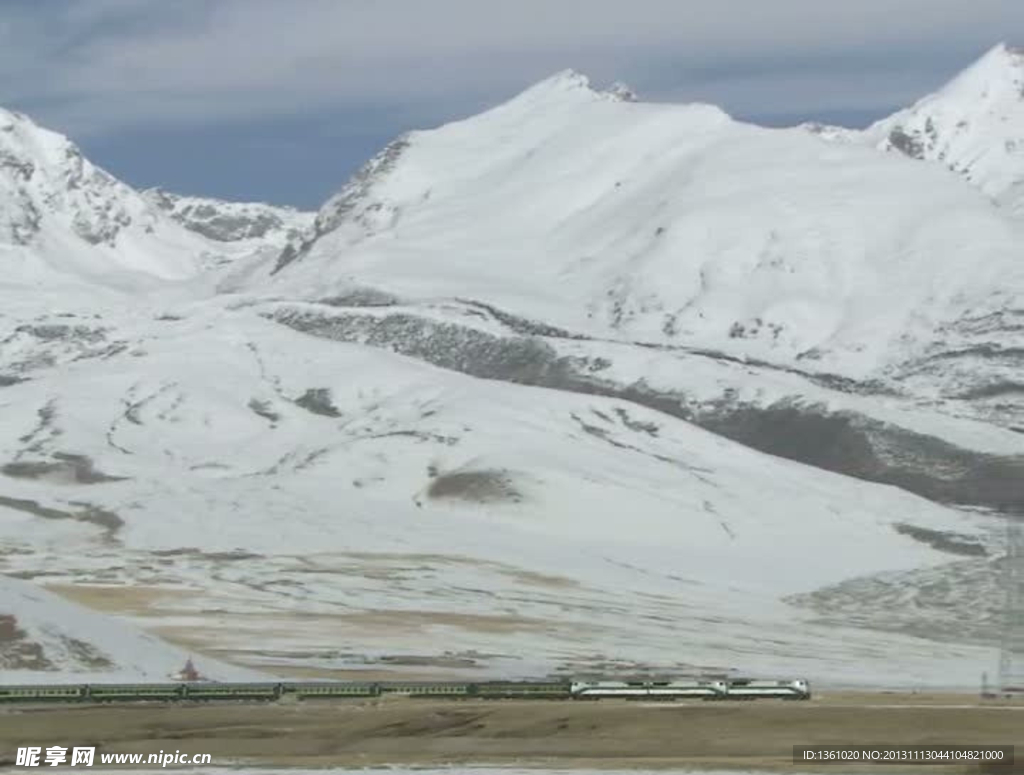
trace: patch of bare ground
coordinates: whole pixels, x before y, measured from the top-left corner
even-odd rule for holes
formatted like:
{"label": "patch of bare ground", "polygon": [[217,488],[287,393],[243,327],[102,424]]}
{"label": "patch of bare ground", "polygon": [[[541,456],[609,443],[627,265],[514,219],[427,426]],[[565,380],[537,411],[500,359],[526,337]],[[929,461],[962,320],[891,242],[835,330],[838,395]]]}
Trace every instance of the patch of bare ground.
{"label": "patch of bare ground", "polygon": [[0,667],[9,670],[34,670],[39,671],[55,669],[53,665],[46,657],[41,645],[29,639],[28,634],[18,626],[17,618],[9,614],[0,614]]}
{"label": "patch of bare ground", "polygon": [[507,616],[447,612],[439,611],[396,610],[369,610],[336,617],[344,622],[364,630],[397,631],[418,631],[435,626],[447,626],[475,632],[499,634],[545,631],[551,630],[552,624],[544,620],[511,615]]}
{"label": "patch of bare ground", "polygon": [[527,585],[560,589],[581,587],[579,582],[569,577],[536,572],[497,562],[459,555],[443,555],[423,553],[347,553],[342,556],[357,560],[368,566],[372,564],[412,564],[418,566],[449,565],[459,565],[492,570]]}
{"label": "patch of bare ground", "polygon": [[194,547],[182,547],[174,549],[152,551],[151,555],[155,557],[166,558],[184,557],[217,562],[233,562],[263,559],[263,555],[241,550],[237,550],[225,552],[206,552]]}
{"label": "patch of bare ground", "polygon": [[[476,632],[504,634],[550,631],[556,626],[546,621],[513,616],[494,616],[440,612],[396,610],[392,611],[379,610],[337,615],[312,614],[256,613],[237,614],[225,613],[210,614],[208,626],[202,626],[204,615],[190,614],[188,626],[165,625],[147,628],[167,642],[215,656],[222,660],[254,665],[252,658],[259,657],[260,651],[247,651],[226,647],[220,631],[227,627],[242,632],[252,630],[254,635],[281,637],[294,636],[296,624],[303,621],[314,622],[320,634],[329,633],[332,627],[340,634],[358,629],[361,634],[381,639],[415,636],[432,627],[441,626]],[[448,661],[447,668],[466,660],[448,658],[443,655],[418,657],[401,655],[389,660],[394,663],[437,665]]]}
{"label": "patch of bare ground", "polygon": [[[389,562],[440,563],[457,564],[475,566],[487,565],[487,561],[461,555],[451,555],[424,553],[411,553],[383,552],[379,553],[363,552],[348,552],[337,555],[359,560]],[[323,555],[313,555],[314,559]]]}
{"label": "patch of bare ground", "polygon": [[[175,588],[146,586],[66,584],[59,583],[44,586],[47,590],[77,604],[103,613],[134,616],[144,619],[158,619],[184,611],[198,623],[188,627],[151,627],[147,629],[168,642],[228,662],[239,664],[235,650],[222,650],[217,648],[218,643],[217,630],[225,625],[221,614],[207,616],[178,605],[191,600],[194,594],[191,590]],[[203,626],[203,619],[208,620],[208,626]]]}
{"label": "patch of bare ground", "polygon": [[143,615],[171,610],[175,601],[187,600],[192,594],[189,590],[148,586],[64,584],[58,583],[45,585],[46,589],[66,599],[89,608],[106,613]]}
{"label": "patch of bare ground", "polygon": [[126,477],[112,476],[96,468],[93,460],[85,455],[58,452],[52,454],[53,460],[15,460],[0,467],[0,473],[10,477],[49,481],[56,484],[94,484],[110,482],[124,481]]}
{"label": "patch of bare ground", "polygon": [[966,705],[984,708],[1001,707],[1015,707],[1024,711],[1024,702],[1007,699],[982,699],[976,694],[935,691],[867,691],[818,689],[816,701],[830,705],[856,706],[863,707],[878,705]]}
{"label": "patch of bare ground", "polygon": [[[446,566],[460,566],[492,571],[506,576],[526,585],[560,589],[580,586],[576,580],[568,577],[537,572],[498,562],[460,555],[447,555],[426,553],[368,552],[344,552],[328,554],[312,554],[291,558],[296,563],[285,568],[290,572],[317,574],[355,574],[373,578],[390,578],[399,573],[412,570],[425,570]],[[204,555],[194,549],[164,551],[161,556],[189,554],[208,560],[212,555]]]}
{"label": "patch of bare ground", "polygon": [[85,502],[73,501],[69,504],[80,508],[76,511],[68,511],[42,505],[34,500],[0,496],[0,507],[23,512],[45,519],[56,520],[70,520],[89,523],[103,529],[106,540],[114,540],[119,530],[123,527],[124,523],[121,517],[115,513]]}
{"label": "patch of bare ground", "polygon": [[272,671],[283,679],[308,680],[371,681],[411,681],[466,680],[466,670],[449,670],[445,664],[422,663],[418,669],[379,669],[375,668],[359,669],[340,669],[282,665],[273,667]]}
{"label": "patch of bare ground", "polygon": [[[200,655],[228,664],[262,670],[266,670],[266,665],[257,658],[259,652],[246,652],[236,647],[225,647],[215,633],[204,634],[200,631],[182,627],[155,627],[146,630],[165,642],[186,650],[195,655]],[[267,674],[276,674],[276,668],[271,668]]]}
{"label": "patch of bare ground", "polygon": [[460,668],[475,667],[478,663],[478,658],[495,655],[464,655],[449,654],[440,656],[420,655],[384,655],[379,657],[374,661],[399,666],[412,666],[456,669]]}
{"label": "patch of bare ground", "polygon": [[[298,626],[314,625],[320,643],[333,631],[343,634],[355,628],[382,638],[415,635],[430,627],[443,626],[490,633],[517,633],[551,629],[553,625],[545,621],[522,618],[421,611],[370,611],[338,615],[313,613],[198,611],[181,612],[188,618],[187,624],[165,625],[155,623],[167,616],[175,615],[174,603],[190,593],[182,590],[82,586],[78,585],[49,585],[50,590],[78,603],[108,613],[133,615],[154,622],[144,628],[168,643],[226,662],[259,669],[282,675],[320,677],[345,677],[348,671],[316,668],[289,668],[274,663],[282,657],[312,659],[340,656],[318,650],[285,654],[258,648],[259,639],[294,637]],[[383,663],[399,668],[419,668],[425,680],[443,677],[438,671],[476,669],[489,655],[403,655],[377,657],[368,665]],[[401,669],[387,674],[410,679],[411,671]],[[361,654],[343,655],[354,661],[367,660]],[[351,676],[366,676],[366,671],[353,670]]]}
{"label": "patch of bare ground", "polygon": [[61,640],[77,667],[92,670],[102,670],[115,667],[115,663],[99,651],[92,645],[79,639],[68,636],[62,636]]}
{"label": "patch of bare ground", "polygon": [[581,588],[579,582],[568,577],[558,576],[531,571],[509,568],[501,571],[506,575],[524,584],[553,589]]}
{"label": "patch of bare ground", "polygon": [[[865,703],[789,702],[647,704],[626,702],[458,701],[395,699],[388,701],[325,701],[258,705],[118,706],[19,709],[5,713],[0,730],[0,751],[12,751],[26,739],[42,745],[96,744],[101,752],[150,753],[158,749],[199,751],[211,754],[215,763],[231,760],[279,766],[370,766],[380,764],[531,764],[561,767],[645,767],[757,769],[784,772],[807,771],[805,766],[792,764],[793,745],[837,744],[864,745],[958,744],[1019,745],[1024,742],[1021,712],[1008,708],[973,706],[919,707],[914,696],[899,698],[873,695]],[[943,772],[982,773],[981,768],[950,766]],[[1024,768],[1004,767],[995,772],[1022,772]],[[882,772],[887,769],[874,764],[863,771]]]}
{"label": "patch of bare ground", "polygon": [[475,471],[464,471],[441,474],[432,479],[427,489],[427,496],[434,500],[459,500],[475,503],[520,502],[524,498],[522,493],[517,487],[513,477],[508,471],[488,469]]}
{"label": "patch of bare ground", "polygon": [[[422,670],[426,678],[437,677],[438,671],[478,671],[494,655],[432,654],[377,657],[371,664],[363,654],[338,654],[330,644],[344,641],[344,635],[354,630],[379,640],[415,638],[437,627],[493,635],[532,633],[556,634],[561,625],[550,620],[505,614],[494,615],[424,610],[378,610],[331,612],[280,610],[254,607],[243,598],[231,598],[174,587],[54,583],[45,588],[73,602],[101,612],[135,617],[144,628],[171,644],[233,664],[284,674],[283,660],[300,659],[319,663],[373,666],[385,661],[402,675]],[[561,590],[579,587],[573,579],[526,570],[515,566],[458,556],[413,553],[340,553],[291,558],[295,571],[334,572],[379,578],[412,570],[434,569],[448,565],[475,567],[511,578],[523,587]],[[159,552],[160,559],[172,560],[178,556],[225,562],[260,559],[244,553],[204,554],[192,547]],[[299,656],[259,647],[279,640],[314,644]],[[305,666],[293,676],[331,677],[344,674],[331,667]]]}

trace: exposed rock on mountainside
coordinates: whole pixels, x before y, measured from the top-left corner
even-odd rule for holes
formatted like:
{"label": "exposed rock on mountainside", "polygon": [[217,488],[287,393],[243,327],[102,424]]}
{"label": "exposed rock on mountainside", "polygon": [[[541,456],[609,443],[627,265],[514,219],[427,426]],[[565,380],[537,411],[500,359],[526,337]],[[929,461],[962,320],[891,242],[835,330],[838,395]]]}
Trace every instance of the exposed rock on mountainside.
{"label": "exposed rock on mountainside", "polygon": [[1013,214],[1024,217],[1024,51],[1001,44],[936,92],[920,100],[912,106],[878,122],[863,133],[861,139],[885,150],[895,151],[915,159],[941,163],[977,187],[987,196]]}
{"label": "exposed rock on mountainside", "polygon": [[143,192],[143,196],[158,208],[170,214],[173,219],[188,229],[218,242],[252,242],[257,241],[282,248],[290,241],[298,238],[313,222],[314,214],[302,212],[292,208],[278,207],[261,203],[237,203],[207,198],[182,196],[157,189],[150,189]]}
{"label": "exposed rock on mountainside", "polygon": [[84,280],[128,287],[156,279],[183,279],[193,275],[212,246],[174,223],[133,190],[84,158],[78,148],[62,136],[38,126],[22,114],[0,110],[0,250],[5,254],[5,283],[29,283]]}

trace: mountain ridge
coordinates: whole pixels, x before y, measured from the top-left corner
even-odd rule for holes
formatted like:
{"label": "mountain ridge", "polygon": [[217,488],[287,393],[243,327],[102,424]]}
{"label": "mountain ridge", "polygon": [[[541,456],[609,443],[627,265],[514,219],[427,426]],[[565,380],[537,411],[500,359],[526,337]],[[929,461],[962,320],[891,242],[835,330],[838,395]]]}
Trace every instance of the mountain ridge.
{"label": "mountain ridge", "polygon": [[0,111],[0,197],[6,203],[0,215],[0,249],[5,249],[11,269],[4,280],[38,283],[47,278],[61,282],[99,282],[133,286],[188,279],[198,273],[202,255],[211,246],[163,217],[134,190],[84,158],[81,150],[64,136],[41,127],[22,114]]}
{"label": "mountain ridge", "polygon": [[[973,685],[992,648],[1002,519],[1024,509],[1024,302],[1019,247],[1024,225],[947,170],[857,141],[836,142],[802,128],[766,129],[740,123],[713,106],[644,104],[625,88],[596,91],[585,76],[564,70],[479,116],[400,136],[372,159],[312,216],[241,204],[130,189],[67,155],[65,145],[10,118],[7,140],[21,132],[51,146],[10,145],[0,193],[41,218],[29,239],[0,248],[46,268],[63,257],[34,235],[61,235],[91,281],[155,265],[146,293],[111,295],[1,283],[0,573],[76,593],[170,641],[266,673],[297,669],[330,678],[345,670],[460,661],[479,674],[538,675],[611,666],[668,670],[701,666],[868,684]],[[43,643],[53,607],[22,586],[8,616],[63,661],[65,636]],[[105,660],[151,678],[183,652],[154,648],[153,659],[131,660],[108,645]],[[79,209],[102,235],[94,245],[74,231]]]}
{"label": "mountain ridge", "polygon": [[[377,276],[383,291],[407,298],[441,292],[450,276],[453,296],[464,295],[586,335],[667,345],[681,342],[788,365],[811,358],[842,374],[863,377],[924,355],[939,330],[969,332],[963,317],[1015,312],[1013,292],[1002,302],[988,296],[999,274],[1015,289],[1021,269],[1014,248],[1020,231],[943,173],[898,164],[857,144],[820,145],[798,130],[769,130],[735,122],[717,108],[698,105],[616,104],[590,90],[584,77],[570,71],[544,81],[484,114],[425,132],[408,133],[389,145],[320,210],[314,235],[282,254],[272,268],[272,287],[305,296],[334,293],[358,274],[364,285]],[[971,231],[985,235],[969,247],[986,255],[981,274],[964,259]],[[544,291],[524,305],[529,293],[520,277],[539,279]],[[908,288],[875,310],[871,306],[895,287]],[[309,265],[308,291],[294,278]],[[518,277],[504,276],[504,265],[517,265]],[[478,260],[458,262],[456,255],[476,255]],[[919,281],[924,276],[936,276],[925,289]],[[546,294],[550,309],[535,305]]]}
{"label": "mountain ridge", "polygon": [[150,188],[141,192],[142,196],[157,207],[170,214],[173,219],[188,229],[217,242],[262,243],[266,246],[281,249],[290,241],[298,237],[312,225],[314,214],[291,207],[274,205],[261,202],[235,202],[215,198],[180,195],[158,188]]}
{"label": "mountain ridge", "polygon": [[808,129],[828,139],[871,145],[881,150],[944,166],[977,188],[992,201],[1017,217],[1024,215],[1024,50],[1001,42],[932,93],[863,130],[807,125]]}

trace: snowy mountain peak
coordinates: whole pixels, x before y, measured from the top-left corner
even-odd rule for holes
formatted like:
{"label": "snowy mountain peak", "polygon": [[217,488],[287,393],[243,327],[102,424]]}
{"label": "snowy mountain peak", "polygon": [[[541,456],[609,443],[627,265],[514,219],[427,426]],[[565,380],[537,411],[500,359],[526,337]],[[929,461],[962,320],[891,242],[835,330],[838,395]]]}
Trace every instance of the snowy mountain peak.
{"label": "snowy mountain peak", "polygon": [[16,124],[25,121],[32,122],[27,117],[22,114],[0,107],[0,131],[5,132],[13,131]]}
{"label": "snowy mountain peak", "polygon": [[529,87],[510,100],[500,105],[491,112],[501,114],[524,110],[532,111],[562,106],[572,106],[600,101],[627,102],[637,102],[637,97],[631,88],[620,82],[615,83],[605,90],[594,89],[590,77],[575,70],[565,69]]}
{"label": "snowy mountain peak", "polygon": [[27,117],[12,111],[0,110],[0,250],[7,260],[6,281],[38,284],[45,278],[97,282],[124,287],[135,287],[138,281],[181,279],[195,275],[201,258],[210,251],[211,244],[179,227],[125,184],[87,160],[79,148],[61,134],[40,127]]}
{"label": "snowy mountain peak", "polygon": [[4,111],[0,120],[0,192],[4,205],[0,219],[0,241],[25,246],[39,238],[45,216],[59,213],[68,219],[67,225],[76,236],[90,244],[113,244],[121,231],[132,219],[121,200],[127,191],[110,176],[85,160],[78,148],[62,136],[39,127],[25,116]]}
{"label": "snowy mountain peak", "polygon": [[569,68],[558,72],[526,89],[523,94],[550,92],[570,92],[581,91],[588,92],[592,91],[589,77],[581,72]]}
{"label": "snowy mountain peak", "polygon": [[990,49],[974,63],[968,67],[954,80],[958,80],[972,74],[982,74],[986,80],[991,81],[994,76],[1019,71],[1024,70],[1024,48],[1011,46],[1003,41]]}
{"label": "snowy mountain peak", "polygon": [[991,49],[936,93],[921,100],[918,105],[925,104],[942,99],[949,100],[954,99],[962,101],[964,109],[991,109],[1003,102],[1015,103],[1024,99],[1024,50],[1010,47],[1005,44],[999,44]]}
{"label": "snowy mountain peak", "polygon": [[626,84],[621,82],[615,82],[603,93],[622,102],[634,102],[638,101],[638,97],[634,90]]}
{"label": "snowy mountain peak", "polygon": [[[345,297],[354,281],[402,299],[448,295],[480,301],[522,317],[595,338],[697,347],[804,368],[835,369],[858,379],[926,347],[939,326],[953,327],[972,304],[974,315],[1001,310],[987,279],[970,264],[982,248],[977,237],[965,248],[964,235],[985,230],[986,272],[999,272],[1005,282],[1020,272],[1011,231],[990,205],[944,171],[904,162],[852,143],[830,147],[807,132],[765,129],[731,120],[721,109],[704,105],[626,104],[591,90],[585,78],[569,70],[530,88],[492,111],[435,129],[407,134],[385,149],[321,210],[313,237],[279,257],[273,287],[306,298]],[[920,276],[935,277],[934,287],[920,284]]]}
{"label": "snowy mountain peak", "polygon": [[864,133],[865,140],[883,150],[898,152],[915,159],[940,162],[978,187],[992,200],[1018,214],[1024,214],[1024,51],[1000,43],[936,92],[920,100],[912,106],[876,123]]}

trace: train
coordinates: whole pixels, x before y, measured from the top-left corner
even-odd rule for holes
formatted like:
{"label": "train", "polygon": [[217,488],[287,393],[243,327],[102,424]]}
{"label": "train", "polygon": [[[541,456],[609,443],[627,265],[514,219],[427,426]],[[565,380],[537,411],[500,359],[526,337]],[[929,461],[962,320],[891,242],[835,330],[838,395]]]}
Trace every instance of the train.
{"label": "train", "polygon": [[811,698],[810,683],[805,680],[700,679],[636,680],[566,680],[543,681],[442,681],[222,683],[216,682],[0,686],[0,704],[24,702],[93,702],[260,701],[371,698],[392,696],[417,698],[575,700],[626,699],[666,700],[687,699],[718,700],[748,700],[760,698],[807,700]]}
{"label": "train", "polygon": [[697,698],[709,700],[748,700],[760,698],[772,698],[794,700],[807,700],[811,698],[810,683],[805,679],[782,680],[720,679],[716,680],[681,681],[677,680],[647,681],[575,681],[570,684],[570,693],[573,699],[587,699],[616,698],[656,700],[661,699]]}

